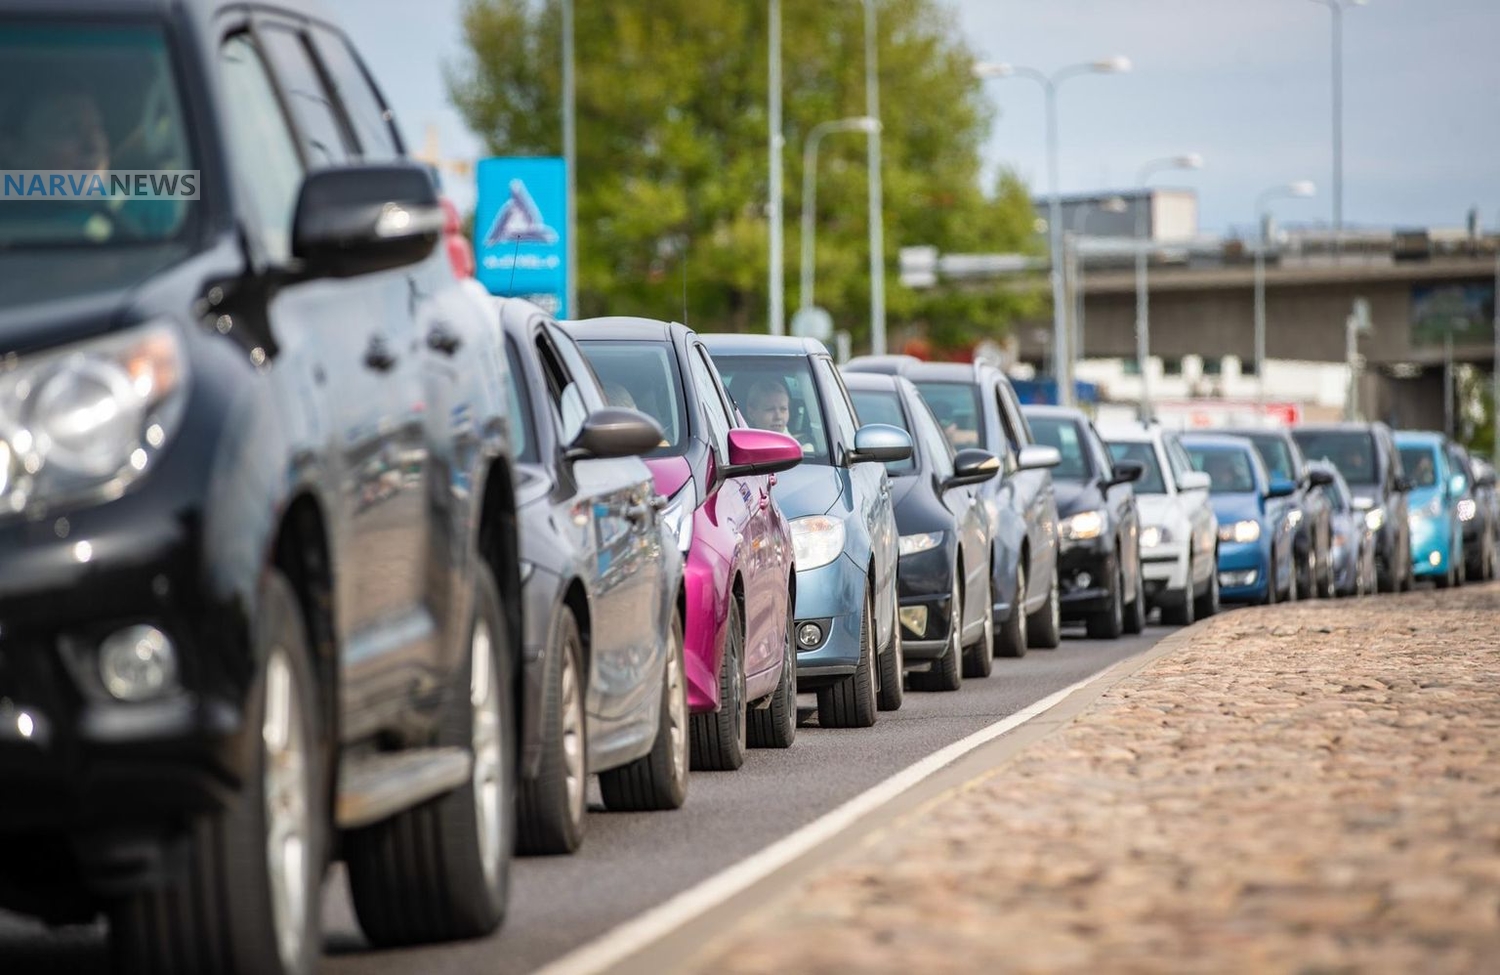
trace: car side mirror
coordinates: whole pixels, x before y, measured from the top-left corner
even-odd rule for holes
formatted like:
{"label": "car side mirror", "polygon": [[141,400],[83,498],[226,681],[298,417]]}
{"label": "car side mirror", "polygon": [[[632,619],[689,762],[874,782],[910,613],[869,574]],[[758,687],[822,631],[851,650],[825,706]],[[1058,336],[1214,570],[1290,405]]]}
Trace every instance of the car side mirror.
{"label": "car side mirror", "polygon": [[1297,490],[1296,483],[1290,479],[1282,478],[1273,478],[1269,484],[1265,496],[1268,499],[1287,497],[1295,494]]}
{"label": "car side mirror", "polygon": [[301,185],[293,220],[292,253],[301,263],[303,273],[312,277],[347,277],[409,265],[429,257],[441,236],[446,219],[433,181],[424,168],[407,163],[323,169],[309,173]]}
{"label": "car side mirror", "polygon": [[719,476],[726,478],[753,475],[765,475],[787,470],[800,464],[804,456],[801,444],[790,436],[766,430],[744,428],[729,430],[726,462],[719,470]]}
{"label": "car side mirror", "polygon": [[660,446],[664,436],[663,431],[654,419],[636,410],[613,407],[606,407],[594,411],[585,418],[577,435],[565,451],[568,460],[607,459],[643,455]]}
{"label": "car side mirror", "polygon": [[852,450],[847,457],[847,463],[879,462],[886,463],[908,459],[912,453],[912,440],[904,430],[887,424],[871,423],[861,427],[856,431]]}
{"label": "car side mirror", "polygon": [[1325,470],[1317,468],[1313,468],[1308,471],[1307,479],[1310,486],[1319,487],[1325,487],[1334,484],[1334,479],[1331,473]]}
{"label": "car side mirror", "polygon": [[1414,482],[1408,477],[1404,475],[1397,477],[1394,482],[1394,490],[1399,493],[1408,493],[1414,489]]}
{"label": "car side mirror", "polygon": [[1458,497],[1465,493],[1467,486],[1467,480],[1463,474],[1455,474],[1450,477],[1449,486],[1449,493],[1451,497]]}
{"label": "car side mirror", "polygon": [[1017,471],[1050,469],[1060,465],[1061,461],[1060,451],[1054,447],[1043,445],[1028,445],[1020,449],[1016,467]]}
{"label": "car side mirror", "polygon": [[1178,479],[1178,488],[1180,492],[1210,490],[1212,485],[1212,479],[1207,473],[1200,471],[1189,471],[1182,474]]}
{"label": "car side mirror", "polygon": [[992,479],[1000,473],[1001,466],[999,458],[990,452],[975,448],[967,448],[955,454],[953,474],[943,480],[941,487],[945,490],[956,487],[981,483]]}
{"label": "car side mirror", "polygon": [[1105,490],[1125,483],[1132,483],[1137,481],[1145,474],[1145,465],[1137,461],[1122,460],[1114,464],[1111,475],[1104,480],[1103,486]]}

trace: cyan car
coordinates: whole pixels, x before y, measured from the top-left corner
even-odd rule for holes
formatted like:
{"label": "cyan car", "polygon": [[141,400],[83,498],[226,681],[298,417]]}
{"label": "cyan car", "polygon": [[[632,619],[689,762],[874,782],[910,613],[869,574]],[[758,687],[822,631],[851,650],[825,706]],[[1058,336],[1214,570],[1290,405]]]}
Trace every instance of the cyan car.
{"label": "cyan car", "polygon": [[1296,599],[1295,528],[1279,500],[1295,494],[1297,484],[1287,479],[1271,479],[1254,445],[1246,438],[1222,435],[1184,434],[1180,441],[1194,468],[1210,475],[1210,495],[1219,525],[1219,547],[1218,566],[1221,601],[1228,603],[1272,603]]}
{"label": "cyan car", "polygon": [[1440,589],[1461,585],[1468,579],[1464,554],[1462,526],[1458,515],[1458,504],[1469,495],[1468,477],[1451,466],[1444,435],[1433,432],[1397,431],[1394,438],[1411,488],[1408,498],[1412,571],[1417,578],[1433,580]]}
{"label": "cyan car", "polygon": [[903,660],[896,588],[899,551],[891,485],[883,464],[911,457],[912,441],[905,431],[883,424],[859,425],[854,407],[825,346],[813,339],[741,335],[701,335],[731,396],[749,425],[791,435],[803,445],[803,463],[780,474],[772,495],[787,517],[792,532],[796,570],[795,621],[798,691],[817,691],[819,725],[826,727],[864,727],[874,724],[877,710],[899,709],[903,695]]}

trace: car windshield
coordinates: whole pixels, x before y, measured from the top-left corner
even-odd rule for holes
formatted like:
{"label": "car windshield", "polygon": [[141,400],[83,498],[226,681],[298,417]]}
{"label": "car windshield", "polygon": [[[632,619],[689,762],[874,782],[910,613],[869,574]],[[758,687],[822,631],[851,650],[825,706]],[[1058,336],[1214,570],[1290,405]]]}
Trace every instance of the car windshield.
{"label": "car windshield", "polygon": [[1413,485],[1418,488],[1431,487],[1437,485],[1437,475],[1434,449],[1424,446],[1401,446],[1399,450],[1403,466]]}
{"label": "car windshield", "polygon": [[1258,434],[1247,436],[1256,448],[1271,477],[1289,480],[1295,480],[1292,454],[1286,443],[1280,436],[1272,434]]}
{"label": "car windshield", "polygon": [[984,430],[978,387],[972,384],[951,382],[920,382],[914,383],[938,421],[954,450],[984,446]]}
{"label": "car windshield", "polygon": [[1305,456],[1311,459],[1324,459],[1333,464],[1351,486],[1377,484],[1380,478],[1376,462],[1373,437],[1368,433],[1353,431],[1294,430],[1293,435]]}
{"label": "car windshield", "polygon": [[688,426],[680,371],[673,347],[667,342],[596,340],[578,341],[598,378],[606,400],[610,406],[636,409],[654,418],[665,432],[662,444],[648,455],[654,457],[680,455],[686,451],[690,433]]}
{"label": "car windshield", "polygon": [[1205,447],[1183,444],[1195,470],[1207,473],[1211,480],[1210,494],[1237,494],[1252,493],[1256,491],[1255,478],[1251,456],[1246,451],[1230,448]]}
{"label": "car windshield", "polygon": [[1061,456],[1061,463],[1052,470],[1054,479],[1082,481],[1092,477],[1092,465],[1084,448],[1081,430],[1074,420],[1062,417],[1034,416],[1028,417],[1037,443],[1056,448]]}
{"label": "car windshield", "polygon": [[[912,429],[895,391],[862,390],[850,390],[850,395],[861,424],[875,423],[888,424],[904,430],[915,439],[915,433]],[[896,476],[916,473],[915,450],[912,456],[899,461],[888,461],[885,466],[889,475]]]}
{"label": "car windshield", "polygon": [[1166,490],[1163,476],[1153,444],[1146,442],[1120,442],[1108,444],[1112,460],[1116,463],[1123,461],[1133,461],[1142,464],[1145,469],[1141,478],[1133,484],[1136,494],[1165,494]]}
{"label": "car windshield", "polygon": [[180,235],[196,204],[198,178],[164,32],[155,27],[0,23],[0,249],[121,245],[158,242]]}
{"label": "car windshield", "polygon": [[830,464],[827,430],[829,422],[813,379],[809,359],[802,355],[746,356],[715,354],[713,359],[727,389],[749,426],[791,435],[803,445],[805,463]]}

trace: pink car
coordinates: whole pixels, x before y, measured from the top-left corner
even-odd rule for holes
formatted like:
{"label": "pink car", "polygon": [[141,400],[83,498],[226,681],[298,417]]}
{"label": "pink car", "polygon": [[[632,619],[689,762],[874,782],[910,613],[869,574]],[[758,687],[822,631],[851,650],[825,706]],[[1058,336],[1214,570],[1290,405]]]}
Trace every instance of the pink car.
{"label": "pink car", "polygon": [[685,326],[635,318],[609,318],[570,323],[566,326],[587,355],[612,405],[629,406],[655,417],[666,434],[661,446],[646,459],[665,504],[661,519],[684,552],[685,669],[688,681],[692,767],[726,771],[741,766],[747,746],[788,748],[796,733],[795,649],[791,631],[795,578],[792,541],[787,521],[770,494],[776,473],[801,463],[803,447],[788,435],[747,428],[730,401],[712,361],[694,333]]}

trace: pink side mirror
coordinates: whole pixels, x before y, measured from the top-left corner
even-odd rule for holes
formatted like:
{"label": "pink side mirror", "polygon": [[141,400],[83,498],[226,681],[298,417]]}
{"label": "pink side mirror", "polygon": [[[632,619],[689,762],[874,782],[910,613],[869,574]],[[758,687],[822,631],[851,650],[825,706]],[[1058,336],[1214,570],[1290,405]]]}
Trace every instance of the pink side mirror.
{"label": "pink side mirror", "polygon": [[801,444],[792,437],[766,430],[739,428],[728,432],[728,459],[720,475],[727,477],[774,473],[792,468],[802,461],[804,454]]}

